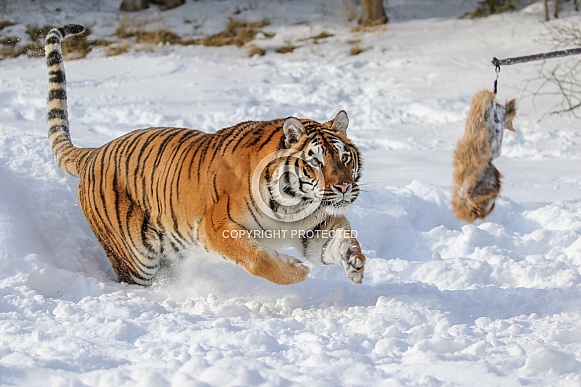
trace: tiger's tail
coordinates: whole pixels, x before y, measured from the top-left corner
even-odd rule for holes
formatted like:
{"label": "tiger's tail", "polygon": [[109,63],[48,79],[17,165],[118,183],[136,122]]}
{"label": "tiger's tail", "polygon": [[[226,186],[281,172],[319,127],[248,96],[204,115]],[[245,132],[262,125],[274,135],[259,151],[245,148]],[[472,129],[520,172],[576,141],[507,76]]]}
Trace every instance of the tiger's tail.
{"label": "tiger's tail", "polygon": [[70,175],[79,176],[82,166],[86,160],[93,152],[93,148],[79,148],[74,146],[71,140],[69,129],[65,71],[63,62],[61,41],[69,36],[84,32],[84,26],[70,24],[62,27],[51,29],[45,38],[45,54],[47,62],[49,80],[47,105],[48,135],[53,153],[60,169]]}

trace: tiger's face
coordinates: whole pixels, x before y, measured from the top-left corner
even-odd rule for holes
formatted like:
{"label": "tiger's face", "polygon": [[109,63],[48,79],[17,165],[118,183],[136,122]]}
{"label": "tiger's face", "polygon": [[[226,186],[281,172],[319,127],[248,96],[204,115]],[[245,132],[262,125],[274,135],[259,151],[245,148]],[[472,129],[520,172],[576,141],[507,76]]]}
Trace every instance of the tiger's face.
{"label": "tiger's face", "polygon": [[327,212],[332,213],[339,212],[354,202],[360,193],[357,183],[360,177],[360,156],[357,148],[350,143],[345,137],[323,131],[314,135],[307,143],[304,148],[296,179],[290,184],[289,188],[303,195],[308,198],[315,197],[321,200],[321,204]]}
{"label": "tiger's face", "polygon": [[268,206],[277,216],[278,220],[298,221],[316,211],[322,211],[327,214],[336,215],[344,212],[357,198],[359,194],[358,182],[361,175],[362,163],[359,151],[346,136],[348,121],[347,114],[342,110],[334,120],[322,124],[312,121],[300,121],[295,118],[288,118],[283,125],[284,139],[283,150],[265,174],[271,199]]}

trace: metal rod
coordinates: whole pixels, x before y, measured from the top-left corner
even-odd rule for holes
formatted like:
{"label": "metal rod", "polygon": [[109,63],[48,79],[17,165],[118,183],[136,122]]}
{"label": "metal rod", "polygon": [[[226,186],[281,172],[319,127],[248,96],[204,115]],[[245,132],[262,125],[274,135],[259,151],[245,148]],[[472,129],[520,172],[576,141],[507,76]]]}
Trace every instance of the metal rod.
{"label": "metal rod", "polygon": [[574,55],[581,54],[581,47],[571,49],[556,51],[525,56],[511,58],[499,59],[493,56],[492,63],[497,69],[504,65],[511,65],[516,64],[525,63],[530,61],[543,60]]}

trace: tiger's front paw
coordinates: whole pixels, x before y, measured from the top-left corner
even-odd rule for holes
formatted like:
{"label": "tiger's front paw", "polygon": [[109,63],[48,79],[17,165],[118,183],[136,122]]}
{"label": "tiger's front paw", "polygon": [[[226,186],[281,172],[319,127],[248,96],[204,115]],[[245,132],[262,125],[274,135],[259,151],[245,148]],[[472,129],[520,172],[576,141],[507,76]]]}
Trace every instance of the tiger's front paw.
{"label": "tiger's front paw", "polygon": [[345,270],[347,276],[353,284],[361,284],[363,279],[364,270],[364,266],[366,259],[364,255],[362,254],[359,245],[351,244],[347,249],[345,253],[342,258],[342,264]]}
{"label": "tiger's front paw", "polygon": [[293,257],[286,255],[282,254],[278,254],[279,267],[280,271],[273,282],[284,285],[294,284],[303,281],[307,276],[310,270],[307,266],[306,266],[299,260]]}

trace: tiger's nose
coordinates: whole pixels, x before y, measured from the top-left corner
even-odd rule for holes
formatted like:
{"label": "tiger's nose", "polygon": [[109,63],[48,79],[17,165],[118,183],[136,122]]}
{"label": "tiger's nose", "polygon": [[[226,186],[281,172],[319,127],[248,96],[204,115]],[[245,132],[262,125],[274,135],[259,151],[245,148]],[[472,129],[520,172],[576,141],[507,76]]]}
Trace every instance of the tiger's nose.
{"label": "tiger's nose", "polygon": [[349,183],[345,183],[345,182],[343,183],[334,185],[334,188],[338,190],[342,193],[344,194],[351,188],[351,184]]}

